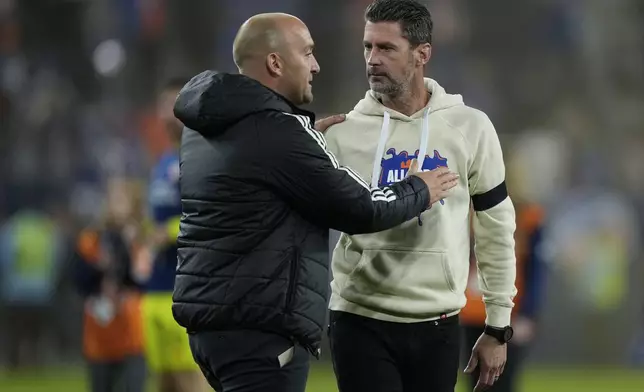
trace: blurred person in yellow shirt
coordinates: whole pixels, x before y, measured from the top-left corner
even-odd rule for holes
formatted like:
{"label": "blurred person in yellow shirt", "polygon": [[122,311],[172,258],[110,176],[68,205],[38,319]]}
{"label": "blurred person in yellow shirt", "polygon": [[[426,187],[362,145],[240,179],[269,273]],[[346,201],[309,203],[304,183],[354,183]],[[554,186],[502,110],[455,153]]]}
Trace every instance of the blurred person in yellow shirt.
{"label": "blurred person in yellow shirt", "polygon": [[0,228],[0,304],[4,305],[6,313],[11,316],[1,322],[7,326],[6,344],[0,342],[1,352],[8,354],[9,367],[16,369],[26,366],[39,366],[42,361],[42,349],[53,328],[50,321],[54,306],[53,300],[58,292],[60,274],[64,252],[64,241],[55,221],[41,208],[18,210]]}
{"label": "blurred person in yellow shirt", "polygon": [[189,79],[175,78],[166,83],[163,87],[158,98],[158,113],[172,142],[172,147],[162,155],[152,172],[148,201],[153,228],[149,239],[151,262],[149,276],[146,280],[143,309],[146,355],[149,367],[158,377],[159,390],[163,392],[194,392],[206,389],[207,384],[192,356],[189,345],[187,332],[174,320],[171,307],[177,261],[177,252],[176,241],[179,230],[179,221],[181,214],[181,203],[179,189],[179,145],[181,140],[182,124],[173,116],[173,107],[177,94]]}

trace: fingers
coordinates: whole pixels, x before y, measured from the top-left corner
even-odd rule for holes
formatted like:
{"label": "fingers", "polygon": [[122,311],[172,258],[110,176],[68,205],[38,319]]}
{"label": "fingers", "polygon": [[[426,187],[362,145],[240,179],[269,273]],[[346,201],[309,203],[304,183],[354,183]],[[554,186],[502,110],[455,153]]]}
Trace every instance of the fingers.
{"label": "fingers", "polygon": [[481,368],[480,375],[477,383],[474,389],[474,392],[485,391],[495,384],[498,380],[503,372],[504,368],[504,363],[497,366],[492,366],[482,363]]}
{"label": "fingers", "polygon": [[333,115],[328,118],[331,123],[332,124],[336,124],[342,122],[346,119],[346,114],[335,114],[337,115]]}
{"label": "fingers", "polygon": [[[448,167],[439,167],[430,171],[423,171],[420,176],[426,179],[430,180],[434,183],[442,184],[443,183],[451,183],[458,180],[460,178],[459,174],[451,172]],[[418,163],[415,158],[411,163],[409,173],[414,174],[418,171]]]}
{"label": "fingers", "polygon": [[506,362],[504,362],[497,367],[494,380],[493,381],[494,383],[497,382],[502,375],[503,374]]}
{"label": "fingers", "polygon": [[451,189],[452,188],[458,184],[458,180],[460,177],[458,174],[454,173],[449,173],[444,175],[443,174],[440,178],[442,187],[442,189],[447,190]]}
{"label": "fingers", "polygon": [[316,121],[315,125],[315,129],[320,132],[323,133],[331,126],[344,121],[346,118],[346,114],[336,114]]}
{"label": "fingers", "polygon": [[412,160],[408,174],[415,175],[423,179],[427,185],[430,191],[430,205],[449,196],[449,191],[458,185],[459,175],[450,171],[448,167],[439,167],[433,170],[424,172],[415,172],[418,168],[418,164],[416,160]]}
{"label": "fingers", "polygon": [[444,183],[443,184],[443,189],[447,191],[455,187],[458,183],[458,176],[457,178]]}
{"label": "fingers", "polygon": [[448,190],[454,187],[458,184],[458,179],[461,177],[456,173],[451,172],[448,167],[439,167],[431,171],[437,175],[440,181],[441,185],[441,189]]}
{"label": "fingers", "polygon": [[482,363],[479,378],[473,392],[480,392],[485,391],[491,387],[495,381],[496,372],[495,372],[488,367],[483,364]]}
{"label": "fingers", "polygon": [[432,171],[432,172],[437,174],[438,177],[440,177],[449,173],[450,173],[449,167],[441,166],[433,170]]}
{"label": "fingers", "polygon": [[497,371],[493,368],[489,368],[486,372],[482,372],[483,382],[484,385],[489,388],[491,386],[495,383]]}
{"label": "fingers", "polygon": [[449,173],[445,174],[440,177],[441,182],[440,184],[440,188],[435,191],[435,196],[442,199],[448,196],[450,190],[458,185],[458,181],[460,177],[458,174],[449,172]]}

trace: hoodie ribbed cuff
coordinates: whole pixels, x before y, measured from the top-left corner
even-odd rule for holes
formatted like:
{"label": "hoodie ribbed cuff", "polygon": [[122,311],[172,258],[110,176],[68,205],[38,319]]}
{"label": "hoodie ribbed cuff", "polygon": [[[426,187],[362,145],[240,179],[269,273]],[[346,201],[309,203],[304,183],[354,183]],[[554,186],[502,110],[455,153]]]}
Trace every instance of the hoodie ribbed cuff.
{"label": "hoodie ribbed cuff", "polygon": [[511,319],[512,308],[490,304],[486,304],[486,325],[493,327],[502,328],[510,325]]}

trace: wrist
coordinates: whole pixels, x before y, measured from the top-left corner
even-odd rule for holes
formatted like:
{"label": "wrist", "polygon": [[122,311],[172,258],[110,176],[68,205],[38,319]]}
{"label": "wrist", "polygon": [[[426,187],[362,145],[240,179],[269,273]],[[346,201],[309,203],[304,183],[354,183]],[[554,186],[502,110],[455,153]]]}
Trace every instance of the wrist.
{"label": "wrist", "polygon": [[493,338],[500,344],[506,344],[512,339],[514,332],[513,328],[509,325],[502,328],[485,325],[484,330],[484,334]]}

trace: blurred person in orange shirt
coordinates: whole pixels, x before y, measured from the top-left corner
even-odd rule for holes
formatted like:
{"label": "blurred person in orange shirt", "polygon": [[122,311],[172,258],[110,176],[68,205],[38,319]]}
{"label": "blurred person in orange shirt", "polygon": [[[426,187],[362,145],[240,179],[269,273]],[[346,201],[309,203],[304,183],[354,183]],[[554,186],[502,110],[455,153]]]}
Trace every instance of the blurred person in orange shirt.
{"label": "blurred person in orange shirt", "polygon": [[[514,330],[513,339],[508,343],[507,354],[507,361],[503,372],[498,380],[487,392],[513,392],[518,390],[517,382],[526,354],[527,348],[535,336],[544,269],[544,263],[540,252],[544,219],[544,210],[540,205],[515,198],[517,217],[517,228],[515,234],[517,269],[515,282],[518,292],[514,300],[515,305],[513,309],[511,324]],[[472,241],[471,248],[469,281],[466,292],[467,304],[460,314],[460,322],[463,327],[466,349],[470,351],[483,331],[486,315],[481,293],[479,289],[477,265],[474,250],[474,241]],[[468,376],[472,389],[479,378],[478,369]]]}
{"label": "blurred person in orange shirt", "polygon": [[132,185],[119,180],[109,182],[106,212],[98,225],[84,229],[79,234],[76,253],[77,257],[75,275],[77,287],[84,299],[83,353],[89,365],[91,392],[144,392],[146,372],[143,354],[143,332],[140,309],[140,289],[134,278],[132,256],[136,249],[137,221],[135,212],[139,203]]}

